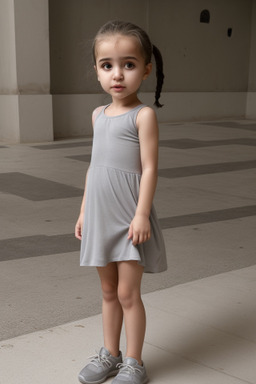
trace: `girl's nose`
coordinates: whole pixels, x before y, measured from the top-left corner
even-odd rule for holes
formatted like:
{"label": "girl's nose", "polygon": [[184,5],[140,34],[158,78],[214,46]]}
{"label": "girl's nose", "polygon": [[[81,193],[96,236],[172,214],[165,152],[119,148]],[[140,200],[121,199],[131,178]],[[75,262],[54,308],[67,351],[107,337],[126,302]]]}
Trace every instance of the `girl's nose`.
{"label": "girl's nose", "polygon": [[114,80],[119,80],[123,79],[123,73],[121,68],[119,67],[115,67],[114,73],[113,76]]}

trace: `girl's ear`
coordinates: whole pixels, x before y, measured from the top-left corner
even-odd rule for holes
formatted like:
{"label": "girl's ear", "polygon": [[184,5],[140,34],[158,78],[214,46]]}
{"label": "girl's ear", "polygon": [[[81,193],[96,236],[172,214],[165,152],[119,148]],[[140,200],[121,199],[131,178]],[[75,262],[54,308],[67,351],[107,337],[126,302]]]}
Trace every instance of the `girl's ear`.
{"label": "girl's ear", "polygon": [[97,68],[95,64],[94,67],[97,77],[98,81],[99,81]]}
{"label": "girl's ear", "polygon": [[148,63],[145,68],[145,72],[143,78],[144,81],[150,74],[152,70],[152,63]]}

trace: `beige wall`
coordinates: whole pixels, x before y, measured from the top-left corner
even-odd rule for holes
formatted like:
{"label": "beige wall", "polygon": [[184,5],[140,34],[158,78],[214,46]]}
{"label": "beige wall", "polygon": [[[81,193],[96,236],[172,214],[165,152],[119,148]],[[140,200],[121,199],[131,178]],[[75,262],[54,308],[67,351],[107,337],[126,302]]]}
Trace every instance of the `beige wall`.
{"label": "beige wall", "polygon": [[[246,91],[248,82],[248,63],[250,47],[251,0],[176,0],[172,1],[161,0],[157,2],[150,0],[149,27],[150,35],[158,44],[164,54],[167,81],[165,85],[165,91],[190,91],[206,92],[225,91]],[[211,17],[209,24],[199,23],[199,16],[202,9],[209,9]],[[231,38],[227,37],[227,30],[230,26],[234,30]]]}
{"label": "beige wall", "polygon": [[249,72],[249,76],[248,89],[247,100],[246,117],[256,119],[256,0],[253,0],[252,12],[251,27],[251,48],[250,53]]}
{"label": "beige wall", "polygon": [[251,42],[250,52],[249,73],[248,91],[252,92],[256,92],[256,0],[253,0],[253,3],[251,15],[252,15],[251,20],[251,37],[250,44]]}

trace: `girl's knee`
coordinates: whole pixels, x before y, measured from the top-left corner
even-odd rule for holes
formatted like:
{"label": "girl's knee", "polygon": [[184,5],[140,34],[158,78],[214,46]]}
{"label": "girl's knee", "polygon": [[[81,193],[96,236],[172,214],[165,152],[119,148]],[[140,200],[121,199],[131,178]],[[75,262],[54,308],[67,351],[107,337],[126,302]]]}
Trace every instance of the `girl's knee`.
{"label": "girl's knee", "polygon": [[109,302],[117,299],[117,288],[116,284],[105,282],[106,283],[102,283],[101,288],[102,286],[102,295],[104,300]]}
{"label": "girl's knee", "polygon": [[133,289],[129,289],[129,287],[123,286],[119,284],[117,293],[118,295],[118,299],[121,305],[124,309],[127,309],[131,307],[137,303],[139,301],[141,301],[140,293]]}

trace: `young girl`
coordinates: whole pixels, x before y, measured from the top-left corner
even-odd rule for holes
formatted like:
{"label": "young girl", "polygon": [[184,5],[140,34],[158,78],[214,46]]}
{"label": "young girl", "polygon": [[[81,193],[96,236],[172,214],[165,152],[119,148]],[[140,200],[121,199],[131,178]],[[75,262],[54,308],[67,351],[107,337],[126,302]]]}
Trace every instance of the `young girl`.
{"label": "young girl", "polygon": [[[148,380],[141,354],[144,340],[146,321],[140,290],[143,272],[161,272],[167,269],[164,241],[152,202],[157,182],[158,144],[158,127],[155,112],[150,108],[142,104],[137,95],[141,84],[149,75],[152,68],[151,57],[153,52],[157,66],[157,78],[156,105],[160,107],[159,100],[163,79],[161,54],[156,47],[152,45],[146,33],[140,28],[130,23],[115,21],[104,25],[96,35],[93,46],[94,67],[99,81],[104,91],[112,96],[112,103],[95,109],[92,116],[92,121],[94,128],[94,137],[91,163],[86,178],[85,191],[81,207],[81,212],[76,224],[75,233],[76,237],[81,240],[81,266],[97,266],[102,289],[103,301],[102,306],[104,345],[92,360],[79,374],[79,379],[82,384],[102,383],[110,376],[117,375],[112,384],[146,384]],[[120,335],[124,318],[127,344],[125,360],[119,350]]]}

